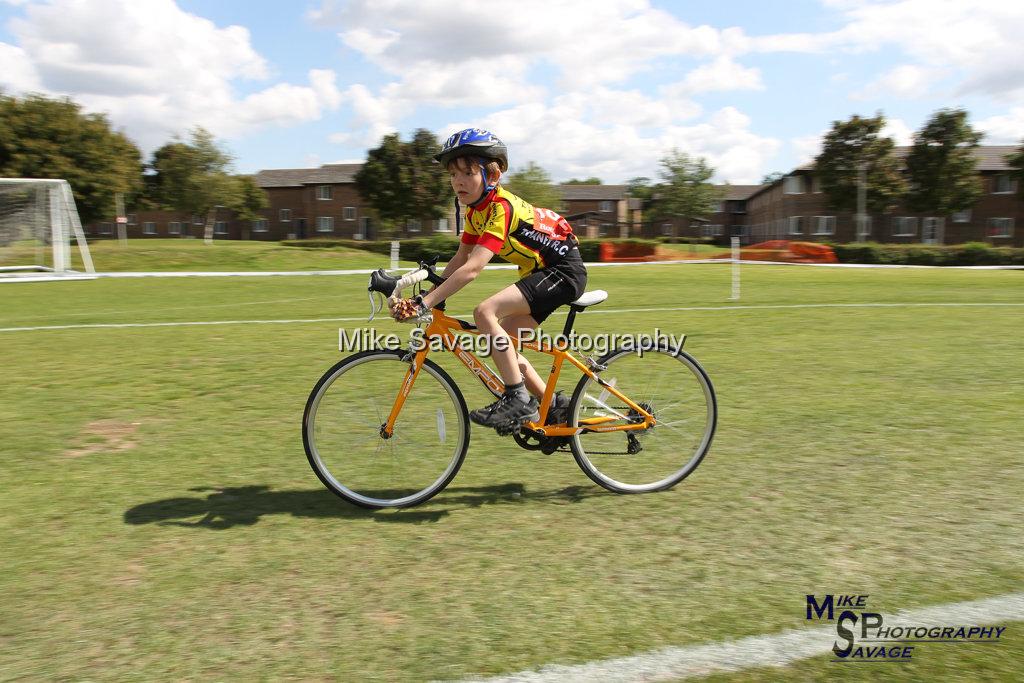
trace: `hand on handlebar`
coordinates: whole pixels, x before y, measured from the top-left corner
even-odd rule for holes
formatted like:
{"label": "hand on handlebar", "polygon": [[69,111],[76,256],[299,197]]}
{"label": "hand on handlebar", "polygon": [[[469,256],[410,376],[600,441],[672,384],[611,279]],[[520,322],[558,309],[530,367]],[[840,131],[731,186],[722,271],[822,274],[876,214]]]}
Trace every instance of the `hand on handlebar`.
{"label": "hand on handlebar", "polygon": [[393,301],[389,299],[389,307],[391,311],[391,315],[397,322],[404,322],[412,319],[421,320],[430,314],[429,310],[424,306],[420,297],[415,297]]}

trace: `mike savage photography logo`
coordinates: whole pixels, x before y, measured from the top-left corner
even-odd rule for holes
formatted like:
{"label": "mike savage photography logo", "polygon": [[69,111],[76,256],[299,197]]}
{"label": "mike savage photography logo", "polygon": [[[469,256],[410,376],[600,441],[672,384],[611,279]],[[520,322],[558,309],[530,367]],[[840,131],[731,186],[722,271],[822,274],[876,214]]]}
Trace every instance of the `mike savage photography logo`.
{"label": "mike savage photography logo", "polygon": [[987,646],[1000,643],[1006,631],[1006,626],[967,624],[901,623],[869,608],[869,595],[827,594],[819,599],[816,595],[806,594],[806,619],[835,621],[837,637],[832,648],[833,656],[830,662],[838,663],[907,663],[920,656],[930,645],[947,644],[975,644]]}
{"label": "mike savage photography logo", "polygon": [[[652,334],[603,334],[589,335],[573,331],[567,336],[560,334],[552,336],[541,330],[526,330],[518,340],[510,345],[522,353],[525,344],[538,343],[541,347],[565,345],[579,352],[601,356],[614,349],[635,350],[641,354],[646,350],[658,348],[682,349],[687,335],[674,335],[655,328]],[[339,328],[339,351],[349,353],[373,350],[400,350],[409,349],[416,353],[428,347],[431,352],[447,350],[443,337],[427,337],[421,328],[412,328],[405,339],[397,332],[382,333],[374,328],[358,328],[351,330]],[[499,350],[508,343],[507,337],[493,340],[487,334],[460,334],[451,339],[455,349],[484,356],[490,355],[492,348]]]}

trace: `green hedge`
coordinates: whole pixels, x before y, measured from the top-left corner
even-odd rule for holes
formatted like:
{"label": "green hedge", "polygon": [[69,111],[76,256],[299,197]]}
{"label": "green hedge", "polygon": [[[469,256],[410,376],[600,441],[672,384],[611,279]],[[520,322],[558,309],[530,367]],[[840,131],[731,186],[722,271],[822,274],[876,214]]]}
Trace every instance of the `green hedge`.
{"label": "green hedge", "polygon": [[[457,251],[459,243],[456,238],[442,235],[434,235],[430,237],[400,239],[400,260],[416,262],[438,255],[442,261],[452,258]],[[363,250],[387,256],[391,254],[391,240],[375,241],[327,238],[329,239],[286,240],[281,243],[286,246],[305,248],[333,248],[342,247]]]}
{"label": "green hedge", "polygon": [[[1024,265],[1024,248],[994,247],[984,243],[970,243],[958,245],[906,245],[867,243],[830,244],[840,263],[958,266],[981,265]],[[438,255],[442,261],[452,258],[458,249],[459,241],[454,236],[434,235],[429,237],[400,239],[400,257],[403,262],[415,262]],[[329,239],[283,240],[282,245],[303,248],[331,248],[342,247],[359,249],[386,256],[390,254],[390,240],[372,241]],[[603,242],[656,246],[670,240],[682,241],[687,238],[649,239],[595,239],[581,238],[579,247],[583,261],[600,261],[600,246]],[[689,238],[695,243],[709,243],[710,240]]]}
{"label": "green hedge", "polygon": [[831,244],[839,263],[950,266],[1000,265],[1024,265],[1024,249],[1007,247],[994,247],[984,243],[969,243],[957,245],[930,245],[918,244],[904,245],[869,243],[854,243],[850,244]]}
{"label": "green hedge", "polygon": [[[459,241],[453,236],[436,235],[429,237],[399,239],[400,247],[400,259],[404,262],[415,262],[438,255],[443,262],[452,258],[458,249]],[[390,255],[390,240],[373,241],[325,238],[299,240],[286,240],[281,243],[286,246],[304,248],[335,248],[340,247],[360,249],[383,255]],[[656,246],[660,244],[659,240],[632,239],[626,240],[591,239],[580,239],[579,250],[584,261],[600,261],[600,244],[607,242]]]}

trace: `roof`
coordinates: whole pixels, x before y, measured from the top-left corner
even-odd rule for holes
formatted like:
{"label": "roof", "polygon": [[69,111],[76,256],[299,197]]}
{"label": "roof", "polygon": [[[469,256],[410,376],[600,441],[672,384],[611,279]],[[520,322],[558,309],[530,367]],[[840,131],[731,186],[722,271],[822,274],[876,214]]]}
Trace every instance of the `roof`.
{"label": "roof", "polygon": [[724,187],[726,191],[722,199],[727,201],[730,200],[745,200],[761,189],[764,185],[724,185],[718,187]]}
{"label": "roof", "polygon": [[[980,146],[972,149],[977,162],[977,170],[982,171],[1006,171],[1012,168],[1007,162],[1005,157],[1016,152],[1019,148],[1015,146]],[[905,158],[911,150],[911,146],[898,146],[893,148],[894,155],[900,159]],[[800,171],[812,171],[815,167],[815,163],[811,161],[793,170]]]}
{"label": "roof", "polygon": [[327,164],[315,169],[274,169],[258,171],[255,177],[257,185],[264,188],[273,187],[298,187],[315,184],[333,184],[352,183],[362,164],[354,163],[350,164]]}
{"label": "roof", "polygon": [[562,192],[563,199],[568,201],[597,200],[621,200],[627,198],[629,186],[625,185],[593,185],[571,184],[561,184],[560,188]]}

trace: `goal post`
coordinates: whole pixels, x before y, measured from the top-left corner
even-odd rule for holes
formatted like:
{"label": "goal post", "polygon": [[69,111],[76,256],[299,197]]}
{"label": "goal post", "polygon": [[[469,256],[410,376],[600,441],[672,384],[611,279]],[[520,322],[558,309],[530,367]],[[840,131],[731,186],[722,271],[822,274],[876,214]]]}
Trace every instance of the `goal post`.
{"label": "goal post", "polygon": [[86,272],[95,273],[94,266],[69,183],[60,179],[34,179],[0,178],[0,274],[37,271],[59,274],[73,274],[72,263],[72,238],[77,245],[83,268]]}

